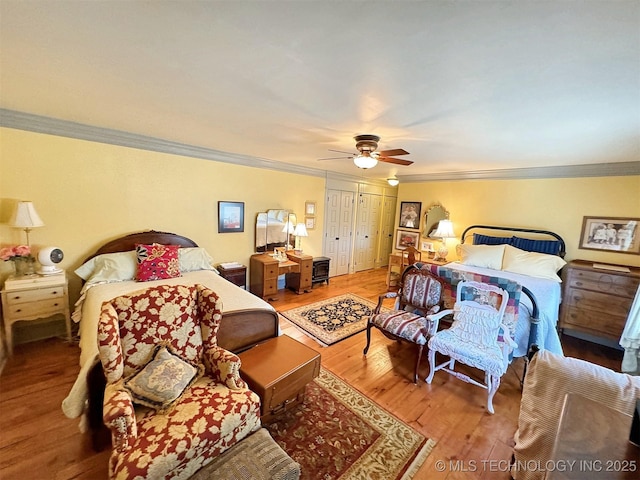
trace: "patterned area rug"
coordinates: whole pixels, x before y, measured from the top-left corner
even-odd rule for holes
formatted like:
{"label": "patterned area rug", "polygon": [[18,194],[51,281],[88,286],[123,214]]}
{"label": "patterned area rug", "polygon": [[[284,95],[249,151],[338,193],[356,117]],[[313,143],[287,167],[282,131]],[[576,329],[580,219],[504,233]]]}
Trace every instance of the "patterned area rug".
{"label": "patterned area rug", "polygon": [[340,341],[366,329],[367,320],[376,306],[373,302],[352,294],[345,294],[301,307],[279,313],[321,344],[327,346]]}
{"label": "patterned area rug", "polygon": [[266,427],[276,441],[301,467],[301,479],[346,480],[358,479],[405,480],[413,477],[435,445],[434,441],[426,438],[414,429],[386,411],[330,372],[321,369],[319,377],[307,385],[304,403],[280,415]]}

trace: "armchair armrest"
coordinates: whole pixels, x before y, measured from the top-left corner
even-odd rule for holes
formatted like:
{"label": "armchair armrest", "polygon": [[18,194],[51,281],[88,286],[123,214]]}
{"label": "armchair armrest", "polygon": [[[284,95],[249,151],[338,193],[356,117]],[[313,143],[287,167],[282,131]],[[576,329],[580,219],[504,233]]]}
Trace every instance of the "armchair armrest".
{"label": "armchair armrest", "polygon": [[212,378],[232,389],[248,388],[246,384],[239,374],[241,363],[240,357],[218,346],[209,346],[204,353],[204,359],[205,365]]}
{"label": "armchair armrest", "polygon": [[390,298],[397,298],[398,295],[397,292],[385,292],[387,293],[380,294],[378,298],[378,301],[373,313],[375,314],[379,314],[381,310],[383,303],[384,300]]}
{"label": "armchair armrest", "polygon": [[137,426],[134,408],[131,396],[123,387],[122,381],[106,384],[103,407],[103,420],[105,424],[112,432],[112,439],[114,448],[119,452],[124,452],[130,447],[129,440],[137,437]]}
{"label": "armchair armrest", "polygon": [[432,325],[430,335],[434,335],[438,329],[440,319],[455,312],[453,309],[446,309],[448,310],[443,310],[437,313],[425,316],[429,320]]}

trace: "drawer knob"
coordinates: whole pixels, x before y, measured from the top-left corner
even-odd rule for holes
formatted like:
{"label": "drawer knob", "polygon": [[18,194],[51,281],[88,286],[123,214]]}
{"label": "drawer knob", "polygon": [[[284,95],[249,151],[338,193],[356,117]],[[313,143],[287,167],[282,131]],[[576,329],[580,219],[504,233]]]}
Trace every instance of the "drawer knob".
{"label": "drawer knob", "polygon": [[20,296],[15,296],[14,299],[17,300],[21,298]]}
{"label": "drawer knob", "polygon": [[21,309],[17,309],[16,312],[19,313],[21,312]]}
{"label": "drawer knob", "polygon": [[582,286],[583,284],[583,283],[579,281],[577,282],[576,283],[577,286]]}
{"label": "drawer knob", "polygon": [[53,291],[52,294],[55,295],[59,292],[56,291]]}

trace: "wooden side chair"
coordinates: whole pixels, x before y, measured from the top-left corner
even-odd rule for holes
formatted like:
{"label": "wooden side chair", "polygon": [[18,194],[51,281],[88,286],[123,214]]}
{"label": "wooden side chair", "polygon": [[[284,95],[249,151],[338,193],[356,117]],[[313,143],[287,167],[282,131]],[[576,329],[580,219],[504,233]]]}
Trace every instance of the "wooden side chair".
{"label": "wooden side chair", "polygon": [[[444,310],[428,317],[432,325],[432,335],[428,343],[430,372],[426,380],[430,385],[436,371],[442,370],[462,380],[485,389],[488,393],[487,408],[490,413],[494,413],[492,400],[499,387],[502,376],[508,368],[510,354],[516,345],[507,326],[502,323],[508,300],[508,293],[504,289],[484,283],[469,281],[463,281],[457,284],[456,302],[453,310]],[[468,376],[455,370],[455,361],[484,371],[484,384]],[[451,313],[454,315],[453,325],[448,329],[437,331],[439,319]],[[436,365],[436,352],[449,357],[443,364]]]}
{"label": "wooden side chair", "polygon": [[[441,279],[429,272],[411,265],[403,271],[398,292],[388,292],[379,296],[377,305],[367,324],[367,343],[362,354],[367,355],[370,344],[372,327],[379,329],[386,337],[394,340],[412,343],[417,346],[417,352],[414,373],[414,383],[417,383],[420,360],[431,330],[431,323],[425,316],[439,312],[442,304],[443,283]],[[397,309],[386,312],[382,312],[383,301],[388,298],[397,298]]]}

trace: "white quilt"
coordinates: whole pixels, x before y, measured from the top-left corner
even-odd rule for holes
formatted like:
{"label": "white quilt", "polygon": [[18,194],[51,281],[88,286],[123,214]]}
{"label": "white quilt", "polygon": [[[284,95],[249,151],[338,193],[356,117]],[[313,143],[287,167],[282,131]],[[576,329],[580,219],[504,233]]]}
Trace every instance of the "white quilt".
{"label": "white quilt", "polygon": [[[561,300],[561,283],[556,281],[503,271],[471,266],[467,266],[454,262],[446,265],[447,268],[493,276],[497,276],[515,281],[521,285],[527,287],[535,297],[539,312],[539,319],[537,344],[540,349],[547,350],[559,355],[563,355],[560,339],[556,329],[559,313],[559,307]],[[520,305],[516,327],[516,340],[517,346],[513,353],[514,357],[521,357],[527,355],[530,329],[531,324],[530,320],[532,309],[532,305],[527,295],[523,292],[520,298]]]}

